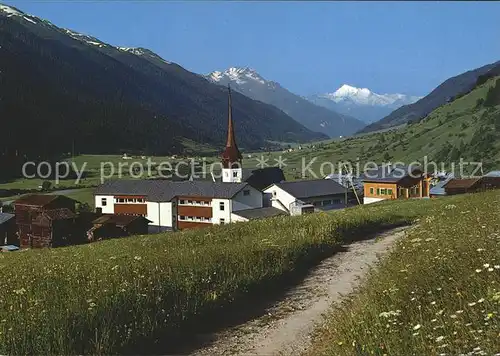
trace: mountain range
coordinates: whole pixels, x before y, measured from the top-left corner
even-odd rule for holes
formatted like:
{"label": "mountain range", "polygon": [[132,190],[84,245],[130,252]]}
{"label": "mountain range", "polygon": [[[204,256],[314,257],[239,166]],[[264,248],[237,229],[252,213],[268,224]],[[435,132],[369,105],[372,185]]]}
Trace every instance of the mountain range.
{"label": "mountain range", "polygon": [[379,120],[401,106],[413,103],[422,98],[421,97],[402,94],[377,94],[366,88],[359,88],[344,84],[335,92],[309,96],[307,99],[316,104],[320,105],[337,112],[355,117],[366,123],[373,122]]}
{"label": "mountain range", "polygon": [[[158,155],[182,152],[201,145],[220,148],[225,142],[227,119],[227,83],[235,89],[233,96],[233,115],[240,146],[245,149],[259,149],[276,147],[276,142],[306,142],[353,134],[358,131],[363,133],[417,123],[439,108],[455,101],[500,74],[500,61],[461,74],[447,80],[423,98],[402,94],[378,94],[366,88],[358,88],[345,84],[334,92],[306,97],[294,94],[276,82],[264,78],[255,70],[245,67],[234,67],[204,75],[193,73],[145,48],[119,47],[102,42],[97,38],[55,26],[50,22],[28,14],[9,6],[0,5],[0,115],[9,132],[0,140],[0,158],[15,154],[30,158],[54,156],[75,148],[77,152],[105,153],[141,152]],[[366,123],[386,115],[382,119],[364,127]]]}
{"label": "mountain range", "polygon": [[326,134],[331,137],[335,137],[353,134],[366,125],[363,122],[350,116],[338,113],[321,106],[316,105],[302,97],[289,91],[278,83],[264,78],[255,70],[247,67],[232,67],[222,71],[214,71],[206,76],[209,81],[225,86],[229,84],[237,91],[251,98],[274,106],[282,110],[304,126],[313,131],[318,131]]}
{"label": "mountain range", "polygon": [[[48,156],[62,152],[69,152],[73,146],[78,151],[90,153],[118,153],[126,150],[163,154],[184,151],[186,140],[219,147],[224,145],[227,126],[228,95],[227,89],[212,83],[204,78],[164,59],[147,49],[115,47],[96,38],[58,27],[47,21],[2,4],[0,10],[0,116],[8,125],[9,133],[0,140],[0,155],[16,153],[31,156]],[[272,106],[237,93],[233,94],[233,113],[240,146],[249,149],[259,149],[271,145],[270,142],[301,142],[326,139],[327,135],[309,130],[282,111]]]}

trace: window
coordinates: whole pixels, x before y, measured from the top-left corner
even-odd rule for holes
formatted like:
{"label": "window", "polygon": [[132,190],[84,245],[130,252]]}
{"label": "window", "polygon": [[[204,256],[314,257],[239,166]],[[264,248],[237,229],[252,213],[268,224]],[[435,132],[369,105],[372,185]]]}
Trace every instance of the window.
{"label": "window", "polygon": [[220,211],[224,211],[225,210],[225,206],[224,202],[220,202],[219,206],[220,210]]}
{"label": "window", "polygon": [[250,190],[244,190],[243,193],[244,196],[249,196],[250,194]]}
{"label": "window", "polygon": [[225,220],[226,219],[222,218],[220,220],[220,225],[224,225],[225,224]]}
{"label": "window", "polygon": [[370,194],[372,194],[373,196],[374,192],[374,188],[370,188]]}
{"label": "window", "polygon": [[385,188],[380,190],[382,191],[381,192],[380,191],[381,195],[386,195],[386,189]]}
{"label": "window", "polygon": [[186,217],[184,216],[179,216],[179,220],[186,220]]}
{"label": "window", "polygon": [[377,195],[380,195],[380,190],[381,189],[377,188]]}
{"label": "window", "polygon": [[101,205],[103,206],[107,206],[107,198],[102,198],[101,201]]}
{"label": "window", "polygon": [[277,194],[276,191],[272,191],[274,192],[272,193],[275,198]]}
{"label": "window", "polygon": [[238,177],[238,172],[237,171],[233,171],[233,176],[234,178]]}
{"label": "window", "polygon": [[322,203],[323,206],[327,206],[332,204],[332,201],[330,200],[324,200]]}
{"label": "window", "polygon": [[392,189],[388,189],[387,192],[388,195],[392,196],[393,194],[393,190]]}
{"label": "window", "polygon": [[179,204],[185,204],[185,199],[184,201],[183,199],[179,201]]}

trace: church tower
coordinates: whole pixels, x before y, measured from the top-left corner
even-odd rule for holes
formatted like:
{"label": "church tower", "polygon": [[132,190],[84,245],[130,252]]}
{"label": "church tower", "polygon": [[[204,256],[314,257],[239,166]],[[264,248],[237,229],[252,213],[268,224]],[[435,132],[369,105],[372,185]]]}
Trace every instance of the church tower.
{"label": "church tower", "polygon": [[236,182],[238,183],[242,181],[242,156],[237,146],[235,138],[234,129],[234,124],[232,118],[231,88],[228,84],[228,129],[226,146],[224,151],[222,154],[222,167],[223,165],[222,180],[224,182]]}

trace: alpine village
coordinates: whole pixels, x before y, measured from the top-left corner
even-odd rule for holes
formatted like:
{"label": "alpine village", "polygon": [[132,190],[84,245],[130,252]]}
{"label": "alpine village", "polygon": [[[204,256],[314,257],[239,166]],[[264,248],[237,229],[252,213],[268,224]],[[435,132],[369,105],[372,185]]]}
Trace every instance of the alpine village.
{"label": "alpine village", "polygon": [[0,117],[4,118],[0,148],[0,262],[2,266],[0,354],[312,355],[500,355],[500,60],[446,79],[426,95],[382,94],[344,84],[336,92],[300,97],[248,67],[234,67],[204,75],[193,73],[145,48],[116,47],[91,36],[60,27],[8,4],[0,5]]}

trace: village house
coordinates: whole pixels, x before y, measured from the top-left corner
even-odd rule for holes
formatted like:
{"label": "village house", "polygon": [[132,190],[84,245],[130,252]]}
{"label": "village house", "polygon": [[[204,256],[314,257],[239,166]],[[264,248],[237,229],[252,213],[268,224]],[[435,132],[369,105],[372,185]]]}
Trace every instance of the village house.
{"label": "village house", "polygon": [[447,195],[453,195],[469,193],[474,193],[481,192],[492,189],[500,189],[500,174],[497,174],[497,172],[491,172],[486,175],[481,177],[461,179],[456,178],[452,179],[446,183],[443,187]]}
{"label": "village house", "polygon": [[19,242],[21,248],[53,247],[66,245],[72,243],[75,236],[74,225],[76,216],[75,211],[75,201],[64,196],[35,194],[26,196],[19,199],[13,203],[15,215],[16,224],[18,228]]}
{"label": "village house", "polygon": [[151,222],[142,216],[128,215],[116,215],[103,215],[92,221],[93,227],[87,231],[87,238],[88,242],[98,241],[109,238],[114,238],[135,235],[141,235],[148,234],[148,224]]}
{"label": "village house", "polygon": [[414,167],[394,165],[383,165],[377,169],[367,170],[362,176],[364,197],[362,203],[368,204],[385,200],[397,199],[424,198],[430,196],[430,176],[424,174],[420,167]]}
{"label": "village house", "polygon": [[262,193],[247,183],[235,183],[200,181],[189,181],[179,182],[163,180],[113,180],[103,183],[95,192],[95,199],[96,209],[104,214],[120,214],[142,216],[149,220],[150,232],[157,232],[197,227],[204,227],[214,224],[223,224],[232,222],[231,214],[236,211],[263,207]]}
{"label": "village house", "polygon": [[316,210],[330,210],[344,208],[348,205],[348,202],[351,195],[348,189],[331,179],[318,179],[314,180],[306,180],[276,183],[273,184],[264,190],[266,204],[292,215],[314,212]]}

